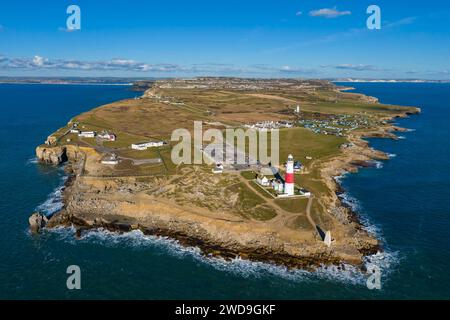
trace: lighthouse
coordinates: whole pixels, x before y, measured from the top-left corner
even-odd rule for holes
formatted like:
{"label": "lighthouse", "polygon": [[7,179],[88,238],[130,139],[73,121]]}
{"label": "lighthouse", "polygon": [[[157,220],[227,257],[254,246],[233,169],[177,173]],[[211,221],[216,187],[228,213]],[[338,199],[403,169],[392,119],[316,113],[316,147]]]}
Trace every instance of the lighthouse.
{"label": "lighthouse", "polygon": [[294,160],[292,155],[289,155],[287,160],[286,167],[285,183],[285,187],[284,191],[286,195],[293,196],[294,194]]}

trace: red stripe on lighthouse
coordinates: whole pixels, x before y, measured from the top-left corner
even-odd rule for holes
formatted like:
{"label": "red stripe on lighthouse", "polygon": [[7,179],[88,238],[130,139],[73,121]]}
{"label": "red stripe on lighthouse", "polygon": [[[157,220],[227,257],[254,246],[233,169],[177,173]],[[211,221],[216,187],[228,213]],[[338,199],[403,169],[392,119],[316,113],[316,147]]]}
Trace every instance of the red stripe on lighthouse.
{"label": "red stripe on lighthouse", "polygon": [[285,183],[294,183],[294,174],[292,173],[286,173],[285,178]]}

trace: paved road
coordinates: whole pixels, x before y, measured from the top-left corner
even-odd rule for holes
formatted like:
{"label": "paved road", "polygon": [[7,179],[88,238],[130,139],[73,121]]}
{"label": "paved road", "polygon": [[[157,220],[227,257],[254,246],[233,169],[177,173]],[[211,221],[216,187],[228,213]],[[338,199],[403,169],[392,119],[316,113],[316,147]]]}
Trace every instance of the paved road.
{"label": "paved road", "polygon": [[119,155],[119,159],[131,160],[135,166],[136,165],[149,164],[153,164],[162,163],[162,159],[160,158],[142,159],[137,159],[120,156]]}

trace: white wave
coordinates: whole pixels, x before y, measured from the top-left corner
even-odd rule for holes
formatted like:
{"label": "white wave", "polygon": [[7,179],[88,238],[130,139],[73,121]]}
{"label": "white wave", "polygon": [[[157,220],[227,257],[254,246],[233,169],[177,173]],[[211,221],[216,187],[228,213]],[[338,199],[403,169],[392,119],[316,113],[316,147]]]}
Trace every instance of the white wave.
{"label": "white wave", "polygon": [[349,174],[348,172],[344,172],[339,175],[337,176],[334,176],[334,181],[335,179],[336,183],[341,184],[343,179],[345,179]]}
{"label": "white wave", "polygon": [[383,168],[383,163],[380,161],[374,161],[374,164],[376,169],[380,169]]}
{"label": "white wave", "polygon": [[406,129],[405,132],[414,132],[417,130],[415,129]]}
{"label": "white wave", "polygon": [[345,192],[338,195],[338,196],[343,204],[347,205],[348,206],[353,210],[351,211],[359,211],[361,208],[359,201],[355,198],[350,195],[349,193]]}
{"label": "white wave", "polygon": [[59,211],[63,208],[64,204],[63,205],[62,193],[64,186],[65,181],[67,180],[67,179],[66,175],[61,178],[61,182],[59,186],[57,187],[48,195],[46,200],[35,208],[35,210],[42,213],[47,216],[50,216]]}
{"label": "white wave", "polygon": [[398,136],[397,138],[403,140],[407,138],[404,136]]}
{"label": "white wave", "polygon": [[373,223],[367,216],[368,215],[360,214],[359,213],[358,218],[364,230],[368,231],[367,232],[383,242],[384,242],[382,231],[381,227]]}
{"label": "white wave", "polygon": [[388,156],[390,159],[393,158],[397,157],[397,154],[389,153]]}
{"label": "white wave", "polygon": [[[120,246],[127,246],[135,250],[143,250],[154,249],[160,252],[168,254],[179,259],[189,259],[206,264],[217,270],[230,273],[245,278],[253,277],[260,278],[271,276],[297,282],[302,282],[322,280],[347,284],[365,286],[368,274],[358,268],[347,264],[336,266],[321,266],[312,271],[297,269],[289,269],[285,267],[268,263],[245,260],[238,257],[228,260],[219,257],[205,256],[198,247],[187,247],[182,245],[176,240],[167,237],[147,235],[138,230],[120,234],[102,229],[95,229],[83,233],[80,239],[75,238],[75,228],[60,227],[50,231],[59,236],[59,240],[65,241],[75,245],[81,242],[87,242],[109,247]],[[364,265],[377,265],[382,271],[382,277],[387,276],[397,260],[396,253],[388,252],[382,252],[365,258]],[[61,194],[62,186],[55,190],[41,206],[48,206],[51,213],[62,209]],[[381,239],[381,229],[369,221],[368,217],[362,214],[359,218],[366,231]],[[347,193],[343,193],[339,195],[342,202],[348,205],[356,212],[361,212],[361,206],[358,200]],[[336,176],[335,180],[339,183],[350,173],[344,171],[340,176]]]}
{"label": "white wave", "polygon": [[381,227],[375,224],[370,220],[368,216],[363,213],[362,207],[359,201],[347,192],[342,193],[338,195],[338,196],[343,204],[349,206],[352,211],[358,214],[358,218],[364,229],[370,234],[374,236],[379,239],[383,239]]}
{"label": "white wave", "polygon": [[26,161],[26,165],[28,166],[33,164],[37,164],[38,162],[38,158],[36,157],[32,157],[34,158],[31,158]]}
{"label": "white wave", "polygon": [[395,269],[400,263],[401,259],[400,255],[398,251],[391,251],[387,250],[383,252],[378,252],[375,254],[364,257],[364,264],[367,268],[370,265],[376,265],[380,270],[382,279],[386,280],[389,276]]}
{"label": "white wave", "polygon": [[[130,247],[134,250],[147,250],[151,248],[167,253],[174,257],[181,259],[191,259],[197,262],[206,264],[217,270],[229,273],[246,278],[252,277],[256,278],[273,277],[277,277],[296,282],[302,282],[322,280],[355,285],[365,285],[367,275],[358,268],[345,264],[338,266],[322,266],[317,268],[313,271],[309,271],[298,269],[289,269],[285,267],[262,262],[258,262],[242,259],[238,257],[230,260],[226,260],[222,258],[205,256],[198,247],[188,247],[181,245],[178,241],[165,237],[145,235],[140,231],[132,231],[127,233],[119,234],[102,229],[98,229],[85,232],[80,239],[76,239],[74,235],[76,229],[60,227],[50,231],[58,236],[59,239],[74,244],[85,242],[111,247],[118,246],[126,246]],[[390,254],[384,253],[373,256],[367,257],[367,263],[376,264],[383,270],[392,264],[392,258]],[[382,259],[381,255],[388,257]]]}

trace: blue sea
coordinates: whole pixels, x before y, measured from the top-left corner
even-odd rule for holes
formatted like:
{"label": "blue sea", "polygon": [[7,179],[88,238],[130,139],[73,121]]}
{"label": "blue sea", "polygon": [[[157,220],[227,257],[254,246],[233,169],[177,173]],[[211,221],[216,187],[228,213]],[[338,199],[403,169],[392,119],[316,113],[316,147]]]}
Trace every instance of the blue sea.
{"label": "blue sea", "polygon": [[[398,125],[412,130],[400,134],[401,140],[370,139],[371,146],[391,154],[391,160],[381,162],[376,168],[362,169],[359,173],[346,175],[340,179],[345,191],[344,200],[356,209],[369,230],[375,233],[384,243],[385,253],[370,257],[370,262],[379,266],[382,274],[382,290],[369,290],[365,285],[366,275],[353,268],[322,268],[314,272],[292,271],[279,267],[239,260],[229,262],[204,258],[196,248],[184,248],[169,239],[144,236],[138,232],[118,236],[104,231],[91,232],[80,240],[75,239],[72,229],[60,229],[32,237],[28,232],[28,217],[36,209],[49,213],[60,208],[60,189],[65,177],[62,169],[38,164],[34,157],[34,149],[54,130],[66,124],[71,117],[99,105],[137,95],[126,86],[68,85],[26,85],[0,84],[0,255],[0,298],[5,299],[298,299],[450,299],[450,146],[450,84],[352,83],[355,91],[378,97],[384,103],[418,106],[422,108],[423,114],[396,121]],[[66,286],[68,265],[78,265],[81,269],[81,290],[68,290]]]}

